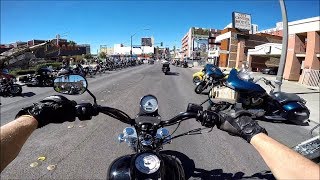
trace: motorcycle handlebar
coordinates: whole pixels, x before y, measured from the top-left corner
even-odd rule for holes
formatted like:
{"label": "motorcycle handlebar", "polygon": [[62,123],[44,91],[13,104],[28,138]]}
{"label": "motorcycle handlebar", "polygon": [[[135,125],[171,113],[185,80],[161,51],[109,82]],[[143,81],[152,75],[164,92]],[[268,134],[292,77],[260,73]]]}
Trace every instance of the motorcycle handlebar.
{"label": "motorcycle handlebar", "polygon": [[[96,116],[100,113],[102,113],[114,118],[126,124],[133,125],[135,125],[135,120],[130,118],[131,117],[121,110],[109,107],[100,106],[96,105],[92,105],[91,103],[83,103],[81,104],[76,105],[76,117],[78,117],[80,121],[81,120],[89,120],[93,117],[91,116]],[[197,112],[185,112],[181,113],[174,117],[166,121],[161,121],[159,125],[160,127],[170,126],[178,123],[188,119],[195,118],[196,120],[201,122],[201,124],[207,123],[216,124],[218,119],[210,113],[207,113],[210,111],[199,111]]]}
{"label": "motorcycle handlebar", "polygon": [[160,126],[164,127],[165,126],[170,126],[180,122],[188,119],[195,118],[197,117],[198,113],[190,112],[184,112],[182,113],[181,113],[178,115],[174,117],[169,120],[165,121],[161,121]]}
{"label": "motorcycle handlebar", "polygon": [[267,78],[262,77],[260,78],[259,78],[255,81],[253,82],[257,83],[258,81],[263,80],[265,84],[271,86],[272,88],[276,88],[275,87],[271,82],[272,81],[265,79]]}
{"label": "motorcycle handlebar", "polygon": [[105,114],[116,119],[117,119],[122,122],[130,125],[134,125],[135,121],[128,116],[130,115],[128,115],[124,112],[118,109],[113,108],[109,107],[98,106],[98,112]]}

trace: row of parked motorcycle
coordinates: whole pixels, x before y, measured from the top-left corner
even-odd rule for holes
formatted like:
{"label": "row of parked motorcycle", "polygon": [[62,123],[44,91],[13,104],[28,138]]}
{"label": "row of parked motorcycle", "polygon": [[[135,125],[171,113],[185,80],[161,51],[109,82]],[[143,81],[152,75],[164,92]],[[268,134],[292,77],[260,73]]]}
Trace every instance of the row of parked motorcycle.
{"label": "row of parked motorcycle", "polygon": [[[84,77],[93,77],[98,74],[106,73],[108,71],[113,71],[142,64],[144,62],[137,60],[128,61],[114,60],[108,60],[104,62],[100,61],[92,65],[88,65],[79,63],[73,66],[67,65],[69,64],[65,64],[59,69],[54,69],[47,67],[39,68],[34,74],[30,74],[24,75],[19,77],[19,82],[29,87],[53,87],[54,79],[58,76],[65,75],[76,74],[80,75]],[[8,70],[4,70],[1,72],[0,87],[0,96],[17,96],[21,95],[22,91],[22,85],[16,83],[17,81],[16,77],[9,74]]]}
{"label": "row of parked motorcycle", "polygon": [[[287,93],[279,91],[275,91],[275,83],[263,77],[254,79],[248,69],[244,68],[240,70],[232,69],[229,73],[212,64],[206,64],[202,70],[194,74],[193,75],[193,82],[195,85],[195,93],[208,95],[209,104],[208,109],[217,110],[224,110],[229,108],[234,109],[241,109],[247,111],[254,118],[275,122],[290,122],[296,124],[304,124],[308,122],[310,113],[309,109],[306,106],[306,101],[294,93]],[[262,82],[271,89],[269,93],[257,82]],[[205,93],[203,92],[209,88],[209,92]]]}

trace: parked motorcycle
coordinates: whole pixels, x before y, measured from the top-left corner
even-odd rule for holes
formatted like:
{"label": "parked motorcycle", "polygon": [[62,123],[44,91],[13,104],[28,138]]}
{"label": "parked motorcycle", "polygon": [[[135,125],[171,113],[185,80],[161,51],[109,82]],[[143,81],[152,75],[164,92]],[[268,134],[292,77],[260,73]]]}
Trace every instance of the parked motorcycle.
{"label": "parked motorcycle", "polygon": [[215,86],[221,84],[221,81],[222,83],[225,76],[225,74],[221,71],[219,67],[215,66],[212,64],[206,64],[203,70],[202,71],[204,72],[204,76],[202,77],[202,81],[198,82],[196,87],[195,88],[195,92],[198,94],[200,94],[206,89],[210,86]]}
{"label": "parked motorcycle", "polygon": [[163,71],[166,76],[170,70],[169,64],[170,65],[169,63],[164,63],[162,66],[162,71]]}
{"label": "parked motorcycle", "polygon": [[48,68],[41,68],[37,70],[35,74],[28,74],[26,78],[21,82],[23,82],[28,86],[35,86],[52,87],[53,85],[53,83],[54,77],[52,73],[54,72],[50,69]]}
{"label": "parked motorcycle", "polygon": [[86,77],[88,73],[89,75],[90,73],[90,72],[80,64],[77,64],[75,68],[72,68],[68,66],[66,66],[60,69],[57,74],[58,76],[72,74],[78,74],[84,77]]}
{"label": "parked motorcycle", "polygon": [[14,78],[9,78],[11,79],[5,78],[0,78],[0,95],[3,96],[16,96],[21,95],[22,91],[22,86],[18,84],[14,83],[17,80]]}
{"label": "parked motorcycle", "polygon": [[[265,120],[276,121],[290,121],[297,124],[301,124],[306,123],[309,119],[310,111],[305,105],[306,101],[297,95],[292,93],[278,92],[274,92],[274,85],[268,80],[263,77],[258,79],[255,81],[245,72],[239,71],[239,74],[236,69],[232,69],[227,79],[226,80],[222,80],[220,84],[212,87],[209,94],[210,104],[209,108],[213,110],[222,110],[230,106],[230,105],[234,107],[235,105],[241,108],[248,110],[253,116],[258,117],[264,118]],[[261,80],[267,85],[271,87],[270,93],[268,94],[265,89],[260,86],[257,82]],[[231,99],[231,101],[226,101],[222,99]]]}
{"label": "parked motorcycle", "polygon": [[194,85],[198,85],[198,83],[200,83],[202,81],[205,74],[203,70],[202,70],[200,71],[199,71],[193,74],[193,83]]}
{"label": "parked motorcycle", "polygon": [[[213,128],[199,128],[174,136],[165,127],[178,124],[178,128],[181,122],[190,119],[195,119],[201,123],[208,122],[218,123],[221,117],[217,112],[207,111],[200,105],[190,103],[187,108],[186,112],[181,113],[174,117],[168,120],[162,120],[161,116],[158,113],[158,101],[156,97],[152,95],[147,95],[141,98],[140,103],[140,111],[134,119],[130,118],[125,112],[111,107],[101,106],[97,104],[95,96],[87,89],[87,81],[82,77],[78,75],[67,75],[69,76],[58,77],[55,81],[55,90],[60,93],[70,94],[68,91],[63,91],[61,86],[70,83],[82,83],[82,87],[79,92],[81,94],[87,91],[94,99],[94,104],[86,103],[78,104],[76,107],[77,117],[81,120],[87,120],[92,118],[92,116],[96,116],[100,113],[110,116],[122,122],[131,126],[124,128],[123,132],[119,134],[118,139],[119,143],[126,142],[134,152],[133,154],[122,156],[113,161],[108,169],[107,175],[107,179],[113,180],[118,179],[172,179],[181,180],[185,179],[185,175],[184,170],[180,162],[174,156],[161,153],[164,145],[170,143],[174,139],[183,136],[200,134],[206,132],[210,132]],[[245,115],[243,114],[238,114],[231,117],[236,119]],[[77,82],[72,82],[70,81],[77,79]]]}

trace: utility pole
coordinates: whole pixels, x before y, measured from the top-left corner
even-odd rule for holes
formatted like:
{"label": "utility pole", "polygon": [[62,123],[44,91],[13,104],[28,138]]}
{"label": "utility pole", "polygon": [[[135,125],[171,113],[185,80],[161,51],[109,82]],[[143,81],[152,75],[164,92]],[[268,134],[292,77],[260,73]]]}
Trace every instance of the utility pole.
{"label": "utility pole", "polygon": [[133,37],[136,33],[132,35],[131,34],[130,41],[131,39],[130,43],[131,41],[130,45],[131,43],[130,47],[131,47],[130,53],[130,57],[132,60],[132,39]]}
{"label": "utility pole", "polygon": [[282,46],[282,50],[280,60],[279,68],[277,73],[276,82],[275,80],[276,86],[275,91],[281,91],[281,87],[282,83],[284,69],[285,67],[287,51],[288,39],[288,26],[287,13],[285,4],[284,0],[279,0],[280,5],[281,9],[283,25],[283,33]]}

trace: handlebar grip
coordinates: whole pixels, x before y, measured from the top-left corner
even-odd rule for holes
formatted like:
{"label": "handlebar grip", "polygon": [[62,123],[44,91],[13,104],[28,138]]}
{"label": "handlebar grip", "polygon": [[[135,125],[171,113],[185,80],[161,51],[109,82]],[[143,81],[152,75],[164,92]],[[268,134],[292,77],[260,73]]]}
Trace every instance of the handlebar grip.
{"label": "handlebar grip", "polygon": [[198,114],[197,118],[195,119],[200,122],[202,126],[208,127],[211,128],[215,126],[215,125],[220,123],[220,115],[217,113],[213,111],[209,111],[208,110],[204,111]]}
{"label": "handlebar grip", "polygon": [[80,104],[79,104],[75,106],[76,110],[76,118],[77,116],[79,120],[89,120],[94,116],[98,115],[99,111],[98,113],[96,106],[95,108],[91,103],[82,103]]}

